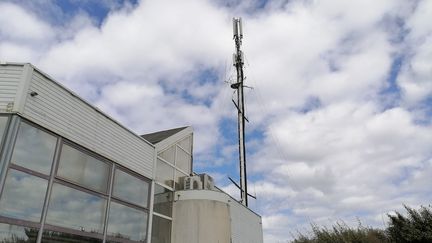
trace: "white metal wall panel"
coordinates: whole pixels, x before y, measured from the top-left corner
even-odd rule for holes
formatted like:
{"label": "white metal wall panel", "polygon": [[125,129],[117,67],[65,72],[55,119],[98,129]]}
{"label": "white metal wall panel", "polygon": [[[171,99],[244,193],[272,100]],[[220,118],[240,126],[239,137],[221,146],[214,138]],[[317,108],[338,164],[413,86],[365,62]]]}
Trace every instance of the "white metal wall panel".
{"label": "white metal wall panel", "polygon": [[8,65],[0,65],[0,112],[11,112],[14,105],[18,90],[23,77],[24,69],[24,65],[12,65],[6,64]]}
{"label": "white metal wall panel", "polygon": [[51,130],[68,139],[92,150],[97,153],[145,176],[153,179],[153,167],[155,153],[155,149],[145,141],[138,136],[121,126],[64,88],[36,70],[34,70],[31,76],[31,81],[29,92],[35,91],[39,94],[34,97],[28,96],[24,107],[23,116]]}
{"label": "white metal wall panel", "polygon": [[261,217],[260,217],[241,204],[234,200],[231,200],[229,204],[230,205],[231,223],[232,243],[263,243],[263,237]]}

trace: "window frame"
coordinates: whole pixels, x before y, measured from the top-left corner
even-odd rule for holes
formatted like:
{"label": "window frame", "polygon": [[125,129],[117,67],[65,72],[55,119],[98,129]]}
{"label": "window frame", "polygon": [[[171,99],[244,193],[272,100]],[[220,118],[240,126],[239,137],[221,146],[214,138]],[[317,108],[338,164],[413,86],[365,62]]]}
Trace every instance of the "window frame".
{"label": "window frame", "polygon": [[9,130],[9,128],[11,121],[11,115],[6,114],[2,113],[0,113],[0,117],[6,117],[7,120],[6,121],[3,133],[1,137],[0,138],[0,154],[2,153],[4,145],[3,142],[7,135]]}
{"label": "window frame", "polygon": [[[175,167],[180,171],[188,175],[190,175],[192,172],[192,161],[193,159],[191,154],[189,153],[179,145],[177,144],[176,143],[176,148]],[[190,173],[185,171],[182,169],[177,165],[177,149],[180,149],[185,153],[190,156],[190,171],[191,171]]]}
{"label": "window frame", "polygon": [[166,187],[173,191],[175,190],[175,172],[176,168],[175,165],[172,164],[168,162],[164,159],[158,155],[156,160],[155,177],[155,181],[159,182],[160,183],[164,183],[159,181],[156,179],[157,175],[157,169],[159,162],[158,164],[158,160],[162,161],[163,163],[167,165],[173,169],[173,175],[171,179],[173,181],[173,185],[171,186],[164,184],[165,186]]}
{"label": "window frame", "polygon": [[[64,138],[63,137],[60,147],[57,161],[57,165],[54,172],[54,176],[55,180],[53,181],[62,181],[78,187],[87,190],[106,196],[110,195],[109,194],[109,187],[113,178],[111,178],[111,173],[114,168],[115,163],[101,156],[96,153],[85,148],[79,145]],[[108,178],[106,186],[106,190],[105,192],[86,187],[86,186],[79,183],[63,177],[57,174],[60,166],[62,151],[63,147],[65,144],[76,150],[96,159],[101,162],[102,162],[107,165],[109,169]]]}
{"label": "window frame", "polygon": [[[40,218],[37,224],[41,225],[41,220],[43,216],[44,212],[44,206],[47,199],[46,194],[47,189],[48,191],[49,183],[49,177],[48,179],[44,177],[46,175],[38,176],[40,175],[36,175],[41,173],[38,172],[30,171],[36,173],[38,174],[29,173],[26,171],[30,169],[24,168],[26,170],[21,170],[11,166],[13,165],[10,163],[8,169],[7,167],[6,179],[11,169],[37,178],[46,180],[47,184],[44,197],[43,196],[43,200]],[[14,220],[27,222],[32,223],[36,223],[35,221],[25,220],[24,219],[12,218],[0,215],[0,217],[6,218]],[[4,183],[1,189],[0,197],[0,201],[3,196],[4,191],[6,183]]]}
{"label": "window frame", "polygon": [[[171,226],[169,230],[170,238],[172,242],[173,232],[173,219],[164,215],[163,215],[153,212],[153,213],[152,217],[157,216],[155,217],[159,217],[166,220],[170,221]],[[153,224],[152,226],[152,232],[151,232],[153,236]]]}
{"label": "window frame", "polygon": [[[129,207],[137,210],[140,211],[147,213],[147,218],[145,232],[146,230],[146,237],[143,242],[147,242],[147,240],[149,236],[149,231],[148,231],[150,219],[151,214],[149,209],[146,209],[142,207],[137,206],[132,204],[128,204],[128,203],[123,201],[119,201],[115,199],[111,198],[110,202],[108,203],[114,202],[123,206]],[[106,236],[106,240],[121,242],[126,242],[126,243],[130,242],[131,243],[136,243],[141,241],[135,241],[127,239],[121,238],[117,238],[113,236],[108,234],[108,230],[107,229]],[[105,227],[108,229],[109,223],[109,215],[110,211],[109,211],[108,210],[107,219],[108,217],[108,222]],[[110,209],[111,211],[111,206],[110,204]]]}
{"label": "window frame", "polygon": [[[5,186],[6,179],[11,169],[39,178],[47,180],[47,186],[46,191],[48,191],[50,177],[53,171],[53,167],[56,166],[57,162],[56,152],[59,146],[58,140],[62,138],[57,134],[41,126],[34,122],[28,120],[17,115],[5,115],[8,116],[7,129],[5,132],[4,137],[6,137],[8,133],[13,132],[10,147],[10,157],[8,158],[7,165],[4,172],[4,182],[0,190],[0,199],[2,198]],[[56,142],[49,172],[47,175],[42,173],[23,166],[12,163],[12,159],[14,150],[18,139],[18,134],[20,129],[21,123],[26,123],[26,124],[42,131],[46,133],[51,135],[56,138]],[[38,222],[34,222],[21,219],[14,218],[10,218],[5,216],[0,216],[0,222],[4,222],[10,224],[20,226],[30,227],[40,229],[44,223],[42,219],[44,212],[44,205],[41,213],[41,218]],[[17,127],[11,132],[11,124],[13,120],[12,117],[15,116],[18,118],[15,122]],[[45,204],[48,199],[45,193],[43,205]],[[2,144],[0,153],[4,153],[2,151],[5,144]],[[4,116],[2,113],[0,116]]]}
{"label": "window frame", "polygon": [[[159,216],[165,217],[165,218],[173,220],[172,219],[173,212],[173,208],[174,196],[175,192],[170,188],[165,185],[155,181],[155,185],[154,188],[157,186],[161,186],[161,187],[166,189],[170,191],[172,194],[172,201],[170,202],[171,204],[171,216],[165,215],[158,212],[155,212],[154,209],[155,204],[154,199],[153,202],[153,208],[152,212],[153,214],[157,214]],[[153,199],[155,198],[155,192],[154,194],[155,189],[154,189],[153,194]]]}
{"label": "window frame", "polygon": [[[44,225],[43,231],[55,231],[61,233],[75,234],[76,235],[94,238],[99,239],[102,241],[103,241],[103,233],[89,232],[77,230],[60,226],[53,225],[46,223]],[[42,240],[44,239],[42,235]]]}
{"label": "window frame", "polygon": [[[144,209],[149,210],[150,206],[151,192],[151,180],[145,177],[122,166],[116,164],[112,169],[113,169],[112,178],[111,177],[112,182],[111,195],[111,199],[113,199],[117,202],[118,201],[125,202],[123,203],[133,206],[131,207],[136,207]],[[147,199],[147,207],[144,207],[136,203],[121,198],[114,195],[115,179],[116,170],[119,170],[127,174],[147,183],[148,184]]]}
{"label": "window frame", "polygon": [[[193,158],[192,153],[189,152],[181,146],[178,144],[182,141],[188,138],[190,138],[191,142],[191,147],[193,144],[193,140],[192,136],[187,136],[180,139],[171,145],[158,152],[157,151],[156,167],[156,174],[154,175],[157,175],[157,170],[158,162],[157,160],[160,160],[166,164],[174,169],[173,178],[172,177],[173,183],[172,187],[171,187],[167,185],[164,186],[170,189],[170,190],[175,191],[177,190],[175,186],[176,182],[178,171],[182,173],[182,176],[190,176],[193,171]],[[190,172],[188,172],[177,166],[177,149],[181,149],[184,153],[190,156]],[[160,156],[162,153],[170,149],[174,147],[174,159],[173,163],[170,162]],[[155,182],[163,183],[161,182],[160,182],[155,179]]]}
{"label": "window frame", "polygon": [[[191,135],[187,135],[189,136],[183,137],[183,138],[178,140],[176,143],[176,145],[180,147],[182,149],[188,154],[191,156],[192,156],[193,148],[193,136]],[[183,141],[187,139],[190,139],[191,152],[187,151],[186,148],[184,148],[179,144]]]}
{"label": "window frame", "polygon": [[[87,193],[93,196],[99,197],[105,200],[104,215],[104,216],[101,221],[103,222],[102,229],[102,233],[83,231],[77,230],[77,232],[89,233],[94,234],[101,234],[103,237],[105,225],[105,221],[108,202],[108,196],[102,195],[87,188],[84,188],[78,185],[73,185],[68,182],[54,179],[52,186],[53,188],[55,183],[81,192]],[[60,229],[66,229],[70,230],[75,231],[75,229],[73,229],[61,226],[51,224],[47,223],[48,214],[50,209],[48,204],[46,215],[47,213],[47,215],[44,222],[44,226],[43,230],[45,230],[47,225],[48,226],[57,227]],[[51,191],[50,197],[46,199],[48,200],[49,204],[51,203],[52,193]],[[78,233],[65,232],[65,233],[78,234]],[[90,236],[88,235],[81,235],[84,236]],[[52,230],[54,231],[58,231],[59,230]]]}
{"label": "window frame", "polygon": [[[57,162],[56,153],[55,153],[58,147],[59,146],[58,141],[61,137],[55,133],[35,123],[20,117],[21,119],[19,120],[16,132],[14,135],[12,148],[11,152],[11,156],[9,160],[8,171],[11,166],[15,167],[14,169],[20,170],[29,174],[37,176],[38,175],[42,175],[47,176],[48,180],[52,172],[53,167]],[[56,143],[54,149],[51,166],[48,174],[44,174],[40,172],[24,167],[21,165],[19,165],[12,163],[12,160],[15,147],[18,140],[18,135],[21,127],[21,123],[28,123],[26,124],[42,131],[51,135],[56,138]],[[40,177],[45,178],[45,177],[40,176]]]}

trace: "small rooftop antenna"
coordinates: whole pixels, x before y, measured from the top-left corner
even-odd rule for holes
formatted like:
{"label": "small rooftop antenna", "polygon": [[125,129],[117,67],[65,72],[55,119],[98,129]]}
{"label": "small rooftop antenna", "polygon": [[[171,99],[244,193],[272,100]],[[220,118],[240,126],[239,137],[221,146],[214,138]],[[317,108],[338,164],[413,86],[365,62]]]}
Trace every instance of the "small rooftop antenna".
{"label": "small rooftop antenna", "polygon": [[[233,37],[235,44],[236,51],[233,55],[233,64],[236,68],[237,75],[237,79],[236,83],[231,84],[231,88],[236,90],[237,94],[237,102],[234,101],[234,105],[236,106],[238,113],[238,129],[239,151],[240,180],[240,186],[234,183],[240,189],[241,193],[241,203],[247,208],[248,204],[247,181],[246,159],[245,140],[245,121],[248,119],[245,117],[244,96],[244,75],[243,71],[244,59],[243,53],[240,49],[242,42],[243,35],[242,24],[242,18],[233,18]],[[234,182],[231,178],[229,179]]]}

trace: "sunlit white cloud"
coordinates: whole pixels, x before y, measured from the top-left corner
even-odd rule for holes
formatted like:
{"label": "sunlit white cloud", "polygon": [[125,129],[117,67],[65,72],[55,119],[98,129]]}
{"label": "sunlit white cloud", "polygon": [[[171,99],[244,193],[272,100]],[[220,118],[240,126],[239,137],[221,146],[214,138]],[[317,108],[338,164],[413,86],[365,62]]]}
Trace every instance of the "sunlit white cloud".
{"label": "sunlit white cloud", "polygon": [[[37,5],[15,0],[0,3],[0,60],[31,62],[139,134],[186,125],[194,125],[194,164],[199,171],[210,171],[228,192],[237,195],[237,189],[226,181],[226,175],[237,175],[235,122],[236,112],[231,104],[232,91],[224,81],[232,81],[234,72],[231,61],[233,42],[231,38],[231,17],[243,16],[245,37],[243,44],[246,60],[246,83],[253,88],[246,91],[248,123],[248,164],[251,193],[258,195],[258,201],[251,200],[251,205],[262,215],[266,243],[290,240],[293,232],[305,229],[311,221],[327,224],[337,219],[356,224],[356,215],[366,224],[381,226],[387,212],[401,208],[403,203],[414,206],[430,202],[432,193],[427,183],[432,171],[430,146],[432,142],[429,107],[432,93],[431,39],[432,29],[428,20],[432,13],[431,1],[340,1],[336,0],[316,1],[197,1],[108,1],[103,15],[93,15],[84,7],[68,11],[49,1],[40,1]],[[41,13],[43,8],[53,16],[48,18]]]}

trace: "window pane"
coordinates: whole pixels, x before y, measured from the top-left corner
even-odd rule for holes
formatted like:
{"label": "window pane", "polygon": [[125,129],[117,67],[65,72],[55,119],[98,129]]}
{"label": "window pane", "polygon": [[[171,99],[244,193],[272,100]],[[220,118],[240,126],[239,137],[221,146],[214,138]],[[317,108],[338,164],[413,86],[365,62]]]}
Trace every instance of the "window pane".
{"label": "window pane", "polygon": [[192,137],[188,137],[178,143],[182,148],[190,154],[191,154],[192,145],[191,143]]}
{"label": "window pane", "polygon": [[177,167],[187,173],[191,173],[191,156],[184,151],[180,148],[178,146],[177,150],[176,159],[176,167]]}
{"label": "window pane", "polygon": [[158,159],[157,162],[158,160],[156,171],[156,180],[168,186],[173,187],[174,172],[174,168],[170,166],[166,163]]}
{"label": "window pane", "polygon": [[171,147],[159,154],[159,156],[168,162],[174,165],[175,151],[175,146],[173,146]]}
{"label": "window pane", "polygon": [[1,200],[0,201],[0,215],[8,217],[38,222],[40,221],[41,214],[42,210],[47,187],[47,180],[37,177],[12,169],[10,169],[7,176]]}
{"label": "window pane", "polygon": [[62,177],[94,190],[105,192],[107,191],[110,167],[108,164],[101,161],[95,158],[68,145],[64,144],[62,148],[60,161],[58,171],[58,175]]}
{"label": "window pane", "polygon": [[173,192],[157,184],[155,184],[154,193],[154,211],[161,214],[171,217],[172,215],[172,208]]}
{"label": "window pane", "polygon": [[170,243],[171,241],[171,220],[165,219],[155,215],[153,216],[152,229],[152,238],[151,242],[154,243]]}
{"label": "window pane", "polygon": [[5,130],[7,123],[8,117],[2,116],[0,116],[0,146],[1,146]]}
{"label": "window pane", "polygon": [[9,243],[32,242],[36,242],[38,231],[38,229],[31,228],[6,224],[0,223],[0,242],[3,243]]}
{"label": "window pane", "polygon": [[54,184],[53,187],[46,221],[48,224],[66,227],[81,231],[103,233],[104,218],[106,204],[106,200],[100,197],[81,191],[58,184]]}
{"label": "window pane", "polygon": [[116,169],[114,182],[113,195],[117,197],[144,207],[148,207],[148,203],[149,183],[133,176],[123,171]]}
{"label": "window pane", "polygon": [[108,235],[118,238],[127,239],[136,241],[140,241],[144,242],[146,238],[147,222],[148,215],[146,212],[142,211],[119,204],[120,203],[111,202],[109,217],[108,230]]}
{"label": "window pane", "polygon": [[102,243],[103,241],[102,239],[92,238],[93,237],[84,236],[73,234],[60,232],[50,231],[45,231],[43,232],[42,241],[44,243],[79,243],[77,242],[84,243]]}
{"label": "window pane", "polygon": [[12,163],[31,169],[44,174],[49,174],[54,155],[56,143],[56,137],[52,135],[21,121],[12,158]]}

